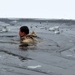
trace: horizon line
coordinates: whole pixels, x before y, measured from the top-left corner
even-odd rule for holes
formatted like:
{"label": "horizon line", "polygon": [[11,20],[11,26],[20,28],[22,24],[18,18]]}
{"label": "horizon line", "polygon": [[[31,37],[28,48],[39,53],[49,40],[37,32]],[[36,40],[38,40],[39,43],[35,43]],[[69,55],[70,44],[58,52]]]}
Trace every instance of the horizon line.
{"label": "horizon line", "polygon": [[30,18],[18,17],[0,17],[1,20],[1,18],[5,19],[3,18],[12,19],[29,19],[42,20],[75,20],[75,19],[69,18],[71,19],[65,18]]}

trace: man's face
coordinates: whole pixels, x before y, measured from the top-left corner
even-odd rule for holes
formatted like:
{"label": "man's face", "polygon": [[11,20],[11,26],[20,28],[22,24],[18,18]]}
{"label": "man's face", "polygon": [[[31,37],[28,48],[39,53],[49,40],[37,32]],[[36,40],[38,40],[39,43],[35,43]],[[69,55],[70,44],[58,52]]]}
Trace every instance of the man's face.
{"label": "man's face", "polygon": [[20,31],[19,32],[19,36],[21,37],[25,36],[25,33]]}

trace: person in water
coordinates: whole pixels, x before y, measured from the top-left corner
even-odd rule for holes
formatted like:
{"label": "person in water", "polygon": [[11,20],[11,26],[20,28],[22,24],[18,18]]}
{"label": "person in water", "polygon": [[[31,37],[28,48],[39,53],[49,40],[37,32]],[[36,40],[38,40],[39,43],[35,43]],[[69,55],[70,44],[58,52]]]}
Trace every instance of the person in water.
{"label": "person in water", "polygon": [[24,26],[20,27],[19,35],[20,37],[20,41],[21,45],[19,46],[27,46],[34,45],[35,44],[35,40],[34,37],[38,37],[37,36],[35,32],[31,32],[33,33],[29,34],[29,28],[27,26]]}

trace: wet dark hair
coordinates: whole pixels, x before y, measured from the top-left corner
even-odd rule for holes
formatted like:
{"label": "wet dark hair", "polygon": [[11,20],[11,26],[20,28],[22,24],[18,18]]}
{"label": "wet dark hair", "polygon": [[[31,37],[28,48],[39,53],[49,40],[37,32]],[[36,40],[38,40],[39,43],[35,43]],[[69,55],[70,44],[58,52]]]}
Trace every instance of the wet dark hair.
{"label": "wet dark hair", "polygon": [[22,26],[21,28],[20,26],[20,31],[25,33],[28,34],[29,34],[29,28],[26,26]]}

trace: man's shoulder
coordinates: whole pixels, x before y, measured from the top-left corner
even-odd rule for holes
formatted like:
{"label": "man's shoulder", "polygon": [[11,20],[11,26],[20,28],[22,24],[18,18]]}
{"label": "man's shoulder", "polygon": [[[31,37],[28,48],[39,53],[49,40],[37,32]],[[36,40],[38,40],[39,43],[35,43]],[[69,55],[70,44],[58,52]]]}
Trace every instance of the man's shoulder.
{"label": "man's shoulder", "polygon": [[37,37],[37,35],[33,30],[33,32],[29,34],[29,36],[36,37]]}

